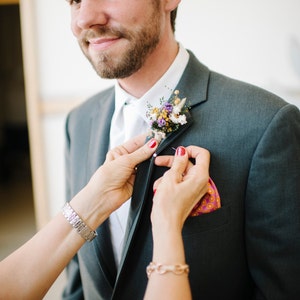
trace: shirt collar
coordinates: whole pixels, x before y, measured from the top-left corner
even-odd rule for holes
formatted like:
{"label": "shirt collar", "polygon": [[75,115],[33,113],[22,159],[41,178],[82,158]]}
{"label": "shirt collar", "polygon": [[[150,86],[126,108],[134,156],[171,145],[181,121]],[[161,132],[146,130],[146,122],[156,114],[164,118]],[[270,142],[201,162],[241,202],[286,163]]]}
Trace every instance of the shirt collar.
{"label": "shirt collar", "polygon": [[175,59],[169,68],[159,80],[140,98],[138,99],[132,96],[122,89],[116,81],[115,88],[115,109],[118,110],[126,103],[129,103],[134,106],[138,114],[148,123],[149,121],[146,116],[148,108],[148,104],[154,107],[161,107],[161,100],[167,101],[171,96],[179,81],[189,60],[189,54],[185,48],[179,42],[179,50],[177,55]]}
{"label": "shirt collar", "polygon": [[119,110],[123,106],[126,102],[126,104],[131,102],[135,100],[137,100],[138,99],[129,94],[123,89],[120,86],[116,80],[115,87],[115,111]]}

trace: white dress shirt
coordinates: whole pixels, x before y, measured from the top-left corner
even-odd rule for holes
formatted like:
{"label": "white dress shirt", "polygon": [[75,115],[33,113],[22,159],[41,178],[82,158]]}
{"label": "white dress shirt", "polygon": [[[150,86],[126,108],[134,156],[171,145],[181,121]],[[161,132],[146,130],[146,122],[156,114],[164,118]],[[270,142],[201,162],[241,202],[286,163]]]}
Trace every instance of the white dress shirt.
{"label": "white dress shirt", "polygon": [[[168,100],[179,81],[188,62],[189,57],[188,53],[180,43],[179,46],[179,51],[173,63],[166,72],[155,84],[152,88],[145,93],[142,97],[138,99],[130,95],[120,87],[116,81],[115,90],[115,110],[111,121],[110,138],[110,149],[111,149],[123,143],[133,137],[149,130],[149,121],[146,116],[146,113],[148,109],[148,104],[150,104],[154,107],[160,107],[162,98],[166,101]],[[110,216],[109,220],[113,249],[117,265],[119,265],[123,248],[124,237],[126,229],[130,199],[126,202]]]}

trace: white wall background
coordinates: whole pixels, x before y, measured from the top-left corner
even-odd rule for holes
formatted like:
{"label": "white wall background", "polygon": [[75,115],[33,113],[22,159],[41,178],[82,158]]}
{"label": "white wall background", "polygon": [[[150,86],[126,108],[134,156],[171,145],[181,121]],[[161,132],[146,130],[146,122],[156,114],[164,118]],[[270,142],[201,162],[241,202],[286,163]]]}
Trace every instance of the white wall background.
{"label": "white wall background", "polygon": [[230,0],[183,0],[179,14],[177,36],[188,47],[194,50],[195,54],[210,68],[230,76],[256,84],[281,95],[288,100],[299,104],[300,92],[300,0],[254,0],[250,1]]}
{"label": "white wall background", "polygon": [[[210,68],[214,70],[235,78],[250,82],[274,92],[287,100],[300,106],[300,0],[253,0],[249,1],[233,0],[182,0],[178,14],[176,35],[178,40],[195,53],[200,60]],[[111,81],[99,79],[79,49],[70,29],[69,5],[63,0],[35,0],[36,20],[38,35],[38,49],[40,94],[43,101],[50,101],[60,99],[67,102],[70,98],[79,98],[83,100],[89,96],[111,84]],[[58,211],[64,201],[64,161],[63,157],[64,145],[64,129],[65,113],[46,116],[43,121],[43,133],[47,171],[47,185],[49,197],[49,209],[52,216]]]}

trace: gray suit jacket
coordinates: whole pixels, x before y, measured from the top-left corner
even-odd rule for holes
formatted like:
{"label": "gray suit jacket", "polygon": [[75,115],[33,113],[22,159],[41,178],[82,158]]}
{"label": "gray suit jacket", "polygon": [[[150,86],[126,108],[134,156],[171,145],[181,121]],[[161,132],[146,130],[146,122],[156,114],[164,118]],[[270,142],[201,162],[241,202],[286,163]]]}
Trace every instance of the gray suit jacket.
{"label": "gray suit jacket", "polygon": [[[211,154],[210,175],[216,184],[220,194],[222,207],[214,212],[196,217],[187,218],[183,231],[186,259],[190,267],[190,282],[194,299],[283,299],[300,299],[300,110],[268,92],[258,88],[226,77],[211,71],[203,65],[191,53],[189,63],[177,87],[183,97],[187,97],[191,106],[189,123],[168,136],[157,150],[158,154],[174,154],[172,147],[192,145],[197,145],[208,149]],[[98,228],[98,237],[91,243],[86,243],[68,267],[69,280],[64,293],[64,299],[142,299],[147,282],[145,269],[152,257],[152,242],[150,216],[152,197],[152,183],[165,172],[164,168],[154,166],[150,159],[139,166],[133,194],[125,247],[120,270],[116,270],[107,222]],[[93,173],[103,162],[108,148],[110,123],[114,108],[114,89],[110,88],[88,100],[69,114],[66,124],[67,144],[66,149],[68,200],[86,184]]]}

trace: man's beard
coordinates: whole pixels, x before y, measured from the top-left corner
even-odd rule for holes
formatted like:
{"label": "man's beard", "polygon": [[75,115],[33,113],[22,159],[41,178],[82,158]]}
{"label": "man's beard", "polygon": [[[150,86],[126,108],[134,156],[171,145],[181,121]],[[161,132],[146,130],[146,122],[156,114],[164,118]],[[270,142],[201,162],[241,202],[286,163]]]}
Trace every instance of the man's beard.
{"label": "man's beard", "polygon": [[155,48],[159,42],[160,36],[160,26],[158,12],[156,9],[154,14],[149,18],[150,22],[145,22],[143,27],[134,31],[127,31],[122,29],[118,30],[105,27],[99,28],[97,32],[90,33],[95,37],[107,34],[107,35],[112,34],[123,39],[128,41],[128,46],[123,49],[118,55],[112,56],[109,52],[104,52],[99,54],[96,60],[91,58],[84,50],[84,42],[79,43],[83,52],[88,59],[99,76],[108,79],[116,79],[128,77],[140,69],[143,65],[147,58]]}

